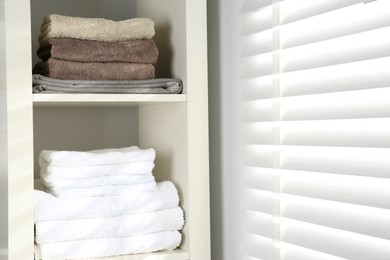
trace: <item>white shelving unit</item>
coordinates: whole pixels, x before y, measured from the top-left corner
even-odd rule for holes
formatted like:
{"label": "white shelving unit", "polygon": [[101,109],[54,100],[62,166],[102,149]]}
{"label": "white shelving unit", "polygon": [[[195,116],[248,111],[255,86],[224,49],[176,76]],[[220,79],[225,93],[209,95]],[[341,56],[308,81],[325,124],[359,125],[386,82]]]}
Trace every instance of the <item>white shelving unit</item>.
{"label": "white shelving unit", "polygon": [[[8,183],[6,192],[0,192],[1,200],[7,203],[5,216],[8,220],[7,224],[1,224],[0,228],[8,230],[8,238],[0,238],[0,250],[8,255],[8,260],[29,260],[40,251],[34,249],[33,226],[33,175],[37,176],[37,154],[42,149],[75,149],[79,150],[136,145],[142,148],[154,147],[157,155],[154,173],[157,180],[171,180],[176,184],[181,200],[181,206],[185,212],[186,224],[182,231],[183,239],[179,249],[172,251],[98,259],[143,260],[210,260],[209,217],[208,117],[207,80],[206,0],[35,0],[0,0],[0,84],[0,140],[2,147],[0,151],[2,162],[0,179]],[[156,34],[154,38],[160,51],[159,60],[156,66],[156,76],[180,78],[184,85],[183,94],[177,95],[85,94],[31,94],[31,67],[36,61],[35,54],[38,28],[43,16],[51,13],[89,17],[101,17],[119,20],[138,16],[152,18],[155,22]]]}

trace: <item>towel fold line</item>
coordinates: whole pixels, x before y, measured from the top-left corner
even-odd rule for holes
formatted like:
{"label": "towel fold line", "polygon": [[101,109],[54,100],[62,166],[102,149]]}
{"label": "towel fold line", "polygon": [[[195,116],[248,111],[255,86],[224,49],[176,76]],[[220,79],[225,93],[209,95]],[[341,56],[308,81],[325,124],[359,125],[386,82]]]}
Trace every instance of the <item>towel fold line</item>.
{"label": "towel fold line", "polygon": [[79,179],[55,180],[47,183],[44,179],[39,179],[42,184],[47,187],[52,188],[58,189],[73,188],[92,187],[96,187],[108,185],[113,185],[117,184],[121,185],[126,184],[137,184],[150,182],[156,180],[151,172],[150,174],[146,175],[117,175],[96,177]]}
{"label": "towel fold line", "polygon": [[46,183],[52,185],[56,181],[70,181],[74,180],[74,181],[86,179],[92,177],[107,177],[112,176],[112,177],[125,175],[130,176],[151,176],[155,165],[153,162],[147,162],[143,163],[138,163],[129,165],[129,164],[113,166],[100,166],[78,167],[59,167],[53,168],[45,163],[40,163],[41,168],[39,174],[41,179]]}
{"label": "towel fold line", "polygon": [[103,190],[107,188],[111,189],[119,189],[126,188],[130,189],[133,187],[140,187],[155,186],[156,184],[155,180],[151,180],[147,182],[138,183],[122,184],[108,184],[104,185],[104,184],[94,186],[86,187],[78,187],[60,188],[54,187],[48,187],[51,191],[55,191],[56,193],[60,194],[63,192],[69,193],[74,191],[78,192],[76,191],[95,190],[99,189]]}
{"label": "towel fold line", "polygon": [[137,196],[138,192],[151,192],[157,190],[157,186],[156,182],[148,182],[150,183],[139,184],[123,185],[121,186],[111,185],[99,187],[77,188],[69,189],[59,189],[61,190],[55,189],[47,188],[47,191],[56,196],[60,198],[66,197],[67,198],[75,198],[86,197],[103,196],[112,195],[119,194],[117,195],[125,194]]}

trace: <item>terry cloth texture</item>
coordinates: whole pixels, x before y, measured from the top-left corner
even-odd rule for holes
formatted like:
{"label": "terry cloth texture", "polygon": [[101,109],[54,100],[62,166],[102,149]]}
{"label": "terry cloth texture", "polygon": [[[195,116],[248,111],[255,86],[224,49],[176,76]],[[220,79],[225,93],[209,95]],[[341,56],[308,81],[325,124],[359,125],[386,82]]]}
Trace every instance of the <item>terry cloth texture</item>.
{"label": "terry cloth texture", "polygon": [[50,38],[47,44],[42,46],[37,50],[37,54],[44,62],[50,58],[54,58],[59,60],[63,60],[79,62],[118,62],[141,63],[149,63],[154,64],[157,60],[159,52],[155,43],[152,39],[140,39],[115,42],[108,42],[85,40],[66,38]]}
{"label": "terry cloth texture", "polygon": [[136,196],[141,192],[149,192],[157,190],[157,185],[155,181],[146,183],[138,184],[134,184],[120,185],[122,184],[114,185],[110,185],[94,187],[82,188],[58,189],[47,188],[47,191],[56,196],[60,198],[73,198],[92,197],[96,197],[118,195],[126,195],[124,194]]}
{"label": "terry cloth texture", "polygon": [[[84,188],[97,187],[109,185],[116,185],[121,184],[125,185],[130,184],[136,184],[147,183],[152,181],[156,181],[150,170],[150,174],[130,175],[125,172],[123,174],[107,176],[97,177],[84,178],[80,179],[81,178],[75,179],[61,179],[59,178],[53,181],[49,182],[45,181],[46,180],[40,179],[41,183],[49,188],[53,188],[55,190],[59,189],[59,190],[63,189],[76,188]],[[98,168],[95,170],[99,170]]]}
{"label": "terry cloth texture", "polygon": [[122,175],[133,176],[135,175],[152,176],[152,171],[155,165],[153,161],[144,161],[124,163],[114,164],[116,163],[101,165],[92,165],[70,166],[56,166],[48,163],[40,159],[39,163],[40,167],[40,176],[43,183],[45,185],[48,187],[53,187],[57,181],[69,180],[78,181],[82,181],[88,178],[94,178],[108,176],[112,176],[117,180],[119,179],[115,177],[121,177]]}
{"label": "terry cloth texture", "polygon": [[142,80],[153,79],[155,76],[155,67],[151,64],[143,64],[133,63],[117,62],[101,63],[97,62],[85,63],[60,60],[50,58],[50,60],[38,62],[33,69],[33,73],[47,76],[51,78],[71,80]]}
{"label": "terry cloth texture", "polygon": [[90,18],[72,17],[52,14],[44,17],[41,27],[41,34],[39,37],[39,41],[40,45],[47,44],[49,38],[59,37],[103,41],[112,42],[139,39],[150,39],[155,35],[154,26],[154,22],[148,18],[136,18],[120,21],[116,21],[100,18]]}
{"label": "terry cloth texture", "polygon": [[107,149],[102,149],[87,151],[68,151],[46,150],[42,150],[39,156],[40,166],[42,161],[53,166],[87,166],[106,165],[128,163],[144,161],[148,161],[152,162],[155,160],[156,154],[155,150],[153,148],[145,149],[141,149],[136,146],[132,146],[128,147]]}
{"label": "terry cloth texture", "polygon": [[139,192],[137,196],[129,195],[117,195],[97,197],[90,197],[62,199],[58,198],[51,194],[38,190],[34,191],[35,206],[34,209],[34,221],[39,222],[55,220],[68,220],[75,219],[98,218],[103,218],[138,213],[143,213],[172,208],[179,206],[179,197],[177,189],[172,182],[166,181],[157,184],[157,190],[150,192]]}
{"label": "terry cloth texture", "polygon": [[153,148],[142,150],[137,147],[133,146],[132,147],[113,149],[97,150],[85,152],[77,151],[62,151],[42,150],[39,156],[40,176],[46,186],[51,188],[55,188],[55,181],[66,180],[80,180],[99,177],[110,176],[135,175],[145,175],[150,176],[154,167],[155,151]]}
{"label": "terry cloth texture", "polygon": [[172,250],[178,247],[181,241],[181,234],[177,231],[167,231],[163,232],[159,232],[128,237],[114,238],[107,238],[83,240],[48,243],[39,245],[42,260],[43,259],[48,259],[52,260],[67,259],[93,258],[98,257],[108,257],[129,254],[148,253],[163,250]]}
{"label": "terry cloth texture", "polygon": [[36,93],[118,93],[141,94],[178,94],[182,92],[183,87],[181,81],[177,79],[172,79],[162,78],[146,80],[120,81],[96,81],[64,80],[54,79],[37,74],[33,76],[33,92]]}
{"label": "terry cloth texture", "polygon": [[132,214],[102,218],[75,219],[69,220],[55,220],[39,222],[35,222],[36,228],[36,234],[35,241],[39,244],[74,240],[93,239],[108,237],[126,237],[165,231],[173,231],[182,229],[184,223],[183,210],[179,207],[156,211],[152,212]]}
{"label": "terry cloth texture", "polygon": [[178,231],[182,229],[184,224],[184,212],[179,206],[179,199],[178,192],[173,183],[169,182],[156,183],[152,171],[156,154],[155,149],[141,149],[136,146],[122,148],[94,150],[90,151],[64,151],[42,150],[39,156],[40,175],[43,185],[41,190],[35,190],[34,220],[35,234],[35,241],[39,246],[42,254],[41,258],[49,260],[106,257],[127,254],[145,253],[176,248],[181,243],[181,236]]}

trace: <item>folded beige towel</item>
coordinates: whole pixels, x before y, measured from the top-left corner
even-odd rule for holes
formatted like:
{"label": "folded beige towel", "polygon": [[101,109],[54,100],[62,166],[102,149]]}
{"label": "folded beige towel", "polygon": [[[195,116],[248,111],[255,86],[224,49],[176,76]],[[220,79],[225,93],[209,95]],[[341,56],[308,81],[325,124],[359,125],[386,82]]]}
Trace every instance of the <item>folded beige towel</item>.
{"label": "folded beige towel", "polygon": [[80,62],[119,62],[142,63],[150,63],[154,64],[157,60],[159,52],[155,43],[152,39],[140,39],[115,42],[107,42],[66,38],[49,38],[48,44],[41,46],[37,51],[38,56],[43,60],[47,60],[51,57],[56,59]]}
{"label": "folded beige towel", "polygon": [[47,76],[51,78],[69,80],[140,80],[153,79],[155,71],[153,64],[142,64],[118,62],[100,63],[83,63],[59,60],[50,58],[48,61],[42,62],[38,62],[33,69],[33,73]]}
{"label": "folded beige towel", "polygon": [[39,43],[43,44],[47,42],[49,38],[57,37],[61,37],[81,39],[103,41],[112,42],[125,40],[142,39],[150,39],[155,35],[154,26],[154,22],[148,18],[136,18],[120,21],[116,21],[100,18],[89,18],[71,17],[53,14],[44,17],[41,27],[41,34],[39,37]]}

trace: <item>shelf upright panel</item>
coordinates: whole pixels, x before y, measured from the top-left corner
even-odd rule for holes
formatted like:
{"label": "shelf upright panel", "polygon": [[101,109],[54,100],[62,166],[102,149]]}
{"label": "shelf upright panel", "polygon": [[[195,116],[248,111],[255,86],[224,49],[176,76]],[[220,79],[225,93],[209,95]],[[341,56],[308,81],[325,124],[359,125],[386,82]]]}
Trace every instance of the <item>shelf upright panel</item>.
{"label": "shelf upright panel", "polygon": [[[158,176],[172,179],[179,187],[179,193],[181,197],[181,206],[185,209],[186,223],[183,233],[183,238],[182,248],[189,251],[191,260],[210,260],[209,170],[208,141],[208,110],[207,53],[206,0],[138,0],[137,5],[137,15],[152,18],[156,23],[156,43],[168,50],[167,55],[162,57],[161,62],[156,68],[165,73],[171,73],[163,76],[178,77],[184,82],[184,89],[187,99],[185,104],[175,104],[141,107],[139,111],[140,145],[147,147],[152,145],[156,147],[157,153],[163,160],[157,158]],[[153,129],[159,129],[158,133]]]}
{"label": "shelf upright panel", "polygon": [[188,157],[189,195],[188,199],[191,206],[190,217],[191,224],[189,245],[190,251],[190,258],[196,260],[202,260],[211,259],[210,252],[210,221],[209,198],[209,162],[208,121],[208,103],[207,50],[207,5],[206,0],[186,0],[186,35],[187,47],[186,51],[187,65],[187,109],[188,149],[189,153]]}
{"label": "shelf upright panel", "polygon": [[31,260],[34,252],[33,241],[34,237],[33,186],[33,138],[32,105],[31,49],[30,14],[30,0],[0,0],[1,15],[1,37],[3,42],[1,46],[1,56],[2,70],[1,74],[2,102],[1,107],[2,113],[5,117],[1,119],[1,128],[6,134],[6,143],[0,145],[7,147],[2,155],[6,156],[6,167],[2,166],[2,170],[6,169],[8,188],[8,251],[8,260]]}
{"label": "shelf upright panel", "polygon": [[8,221],[6,221],[8,218],[8,166],[7,161],[8,157],[7,136],[7,105],[6,76],[5,59],[6,55],[5,44],[5,5],[4,0],[0,0],[0,217],[3,221],[0,222],[0,260],[7,259],[8,255]]}

